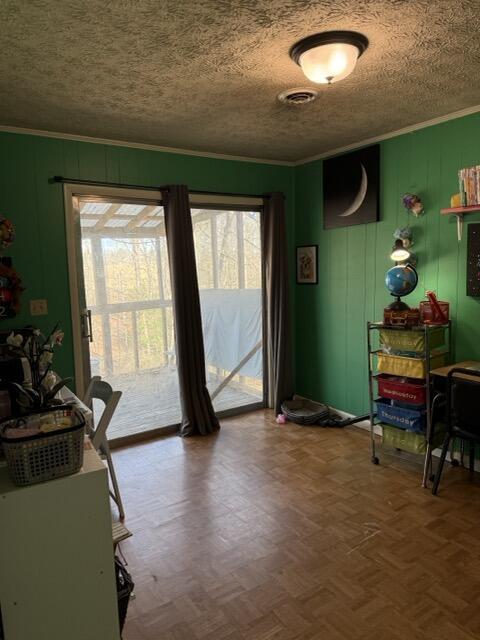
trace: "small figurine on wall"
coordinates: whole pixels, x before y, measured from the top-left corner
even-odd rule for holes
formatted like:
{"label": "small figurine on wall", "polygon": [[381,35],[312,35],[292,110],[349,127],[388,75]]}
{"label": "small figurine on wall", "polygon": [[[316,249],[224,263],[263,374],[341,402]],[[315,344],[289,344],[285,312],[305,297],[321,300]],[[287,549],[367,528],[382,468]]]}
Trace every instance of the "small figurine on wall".
{"label": "small figurine on wall", "polygon": [[[20,309],[20,296],[23,290],[21,280],[18,274],[12,266],[12,259],[3,255],[0,259],[0,319],[15,317]],[[11,221],[4,217],[0,217],[0,249],[7,249],[13,242],[15,238],[15,232],[14,227]]]}
{"label": "small figurine on wall", "polygon": [[424,211],[424,206],[419,196],[414,194],[409,193],[405,193],[402,197],[402,203],[404,207],[408,210],[416,217],[420,216]]}
{"label": "small figurine on wall", "polygon": [[22,286],[21,280],[18,274],[12,266],[11,258],[3,257],[0,260],[0,319],[9,318],[16,316],[20,309],[20,296],[24,289]]}
{"label": "small figurine on wall", "polygon": [[9,219],[0,216],[0,244],[3,249],[8,248],[12,244],[15,239],[15,232],[13,224]]}

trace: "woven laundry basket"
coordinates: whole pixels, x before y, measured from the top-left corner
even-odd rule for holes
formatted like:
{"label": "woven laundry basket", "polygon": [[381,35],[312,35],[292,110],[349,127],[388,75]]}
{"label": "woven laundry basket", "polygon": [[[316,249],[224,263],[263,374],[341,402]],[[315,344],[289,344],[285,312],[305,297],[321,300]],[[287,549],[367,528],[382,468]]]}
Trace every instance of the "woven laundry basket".
{"label": "woven laundry basket", "polygon": [[[21,417],[2,423],[1,428],[1,438],[3,449],[12,481],[17,485],[24,486],[30,485],[75,473],[81,468],[83,461],[85,422],[81,414],[71,406],[64,406],[49,411]],[[64,425],[68,420],[71,425],[60,429],[24,437],[8,437],[7,429],[22,427],[35,427],[45,422]]]}

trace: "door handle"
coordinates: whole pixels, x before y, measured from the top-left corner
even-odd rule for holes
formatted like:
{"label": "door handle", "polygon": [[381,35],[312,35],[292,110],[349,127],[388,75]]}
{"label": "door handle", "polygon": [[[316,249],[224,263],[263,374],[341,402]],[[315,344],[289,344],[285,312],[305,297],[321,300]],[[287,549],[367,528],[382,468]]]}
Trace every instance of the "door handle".
{"label": "door handle", "polygon": [[[89,339],[89,342],[93,342],[92,319],[91,314],[91,310],[87,308],[82,314],[84,329],[83,338]],[[86,324],[85,322],[86,319]]]}

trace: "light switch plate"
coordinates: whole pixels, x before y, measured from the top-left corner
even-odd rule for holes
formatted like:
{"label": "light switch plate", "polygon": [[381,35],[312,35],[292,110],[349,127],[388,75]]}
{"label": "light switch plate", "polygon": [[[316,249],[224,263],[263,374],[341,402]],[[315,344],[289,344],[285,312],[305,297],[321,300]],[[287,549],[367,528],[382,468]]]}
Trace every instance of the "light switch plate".
{"label": "light switch plate", "polygon": [[33,316],[48,315],[48,309],[47,300],[43,299],[39,299],[37,300],[30,300],[30,314]]}

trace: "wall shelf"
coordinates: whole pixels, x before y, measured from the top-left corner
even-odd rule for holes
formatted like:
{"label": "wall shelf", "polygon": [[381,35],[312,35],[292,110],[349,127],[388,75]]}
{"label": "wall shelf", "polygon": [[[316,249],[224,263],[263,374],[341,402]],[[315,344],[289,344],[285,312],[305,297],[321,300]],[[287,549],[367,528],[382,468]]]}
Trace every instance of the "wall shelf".
{"label": "wall shelf", "polygon": [[451,215],[449,214],[457,215],[462,214],[480,212],[480,205],[472,205],[470,206],[465,206],[449,208],[444,208],[440,211],[442,215]]}
{"label": "wall shelf", "polygon": [[462,238],[464,215],[466,214],[480,212],[480,205],[472,205],[470,206],[465,206],[449,208],[444,208],[440,210],[441,215],[452,215],[456,216],[457,220],[457,236],[459,243]]}

